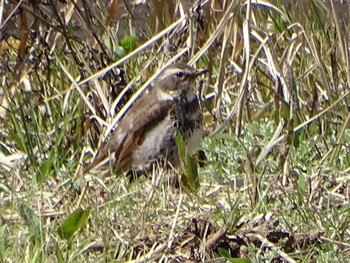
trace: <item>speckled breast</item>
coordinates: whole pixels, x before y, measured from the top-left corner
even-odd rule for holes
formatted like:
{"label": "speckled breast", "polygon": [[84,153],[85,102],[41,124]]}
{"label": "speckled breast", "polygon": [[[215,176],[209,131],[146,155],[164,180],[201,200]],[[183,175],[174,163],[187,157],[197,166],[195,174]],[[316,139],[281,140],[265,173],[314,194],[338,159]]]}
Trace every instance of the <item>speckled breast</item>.
{"label": "speckled breast", "polygon": [[176,135],[179,131],[183,137],[188,153],[192,153],[197,148],[201,141],[203,133],[203,118],[198,99],[196,98],[189,102],[181,102],[177,101],[172,109],[167,116],[146,135],[143,141],[133,155],[133,170],[140,172],[151,169],[156,164],[166,168],[170,166],[176,167],[180,164],[180,160],[176,143]]}

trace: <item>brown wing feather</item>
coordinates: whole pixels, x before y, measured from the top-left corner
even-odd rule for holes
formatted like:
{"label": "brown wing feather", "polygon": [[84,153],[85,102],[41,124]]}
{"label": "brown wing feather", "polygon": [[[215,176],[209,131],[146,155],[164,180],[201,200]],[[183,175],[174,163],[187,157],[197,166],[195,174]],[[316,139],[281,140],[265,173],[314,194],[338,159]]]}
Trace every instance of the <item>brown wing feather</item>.
{"label": "brown wing feather", "polygon": [[[141,98],[133,105],[118,125],[115,131],[111,136],[103,147],[101,151],[90,165],[87,166],[86,170],[89,170],[95,167],[100,163],[111,155],[115,155],[116,163],[116,172],[130,169],[132,164],[132,157],[135,149],[141,144],[144,139],[144,137],[155,125],[163,120],[167,115],[172,106],[173,101],[167,100],[160,101],[156,99],[156,97],[151,94],[146,94],[149,95]],[[98,168],[105,168],[110,164],[107,162]]]}

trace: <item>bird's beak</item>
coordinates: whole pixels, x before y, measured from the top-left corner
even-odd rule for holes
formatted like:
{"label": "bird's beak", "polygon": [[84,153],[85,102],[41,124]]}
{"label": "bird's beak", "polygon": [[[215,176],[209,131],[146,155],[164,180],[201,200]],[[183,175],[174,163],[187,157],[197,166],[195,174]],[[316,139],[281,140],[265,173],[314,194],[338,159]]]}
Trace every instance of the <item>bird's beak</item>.
{"label": "bird's beak", "polygon": [[209,69],[200,69],[198,70],[197,70],[190,75],[193,79],[194,78],[198,77],[198,76],[203,74],[209,71],[207,70]]}
{"label": "bird's beak", "polygon": [[203,74],[209,71],[207,70],[209,69],[199,69],[201,70],[197,70],[194,74],[196,76],[202,75]]}

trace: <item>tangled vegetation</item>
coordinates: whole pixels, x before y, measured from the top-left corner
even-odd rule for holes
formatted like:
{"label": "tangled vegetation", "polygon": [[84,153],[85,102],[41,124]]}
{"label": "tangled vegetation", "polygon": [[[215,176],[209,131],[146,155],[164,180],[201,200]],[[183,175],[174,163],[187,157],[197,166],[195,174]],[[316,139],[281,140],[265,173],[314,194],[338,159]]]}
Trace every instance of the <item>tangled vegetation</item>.
{"label": "tangled vegetation", "polygon": [[[350,63],[349,52],[349,4],[342,1],[298,0],[253,0],[249,1],[201,0],[195,2],[178,0],[122,1],[21,1],[5,0],[0,3],[0,262],[302,262],[344,262],[350,257],[349,174],[350,161],[349,102]],[[205,138],[200,148],[207,156],[198,169],[199,188],[195,191],[174,187],[166,175],[159,171],[131,182],[129,178],[112,174],[104,175],[83,173],[82,167],[90,161],[111,130],[163,66],[174,61],[181,61],[209,71],[202,81],[200,93],[205,120]]]}

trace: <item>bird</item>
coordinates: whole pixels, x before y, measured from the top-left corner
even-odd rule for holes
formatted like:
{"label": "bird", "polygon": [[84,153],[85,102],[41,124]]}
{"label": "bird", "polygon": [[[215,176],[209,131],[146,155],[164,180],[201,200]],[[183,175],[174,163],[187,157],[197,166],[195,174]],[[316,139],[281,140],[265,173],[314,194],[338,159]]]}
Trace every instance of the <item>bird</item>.
{"label": "bird", "polygon": [[205,69],[198,70],[193,67],[183,63],[173,63],[168,66],[161,72],[147,91],[143,93],[139,99],[135,101],[111,134],[96,155],[95,159],[86,167],[85,171],[100,170],[112,167],[115,173],[119,173],[127,171],[131,171],[137,174],[143,174],[152,170],[156,165],[166,169],[174,168],[178,167],[181,162],[176,141],[176,137],[178,133],[182,136],[187,153],[190,154],[194,152],[201,142],[203,135],[203,114],[197,94],[198,90],[196,79],[208,71]]}

